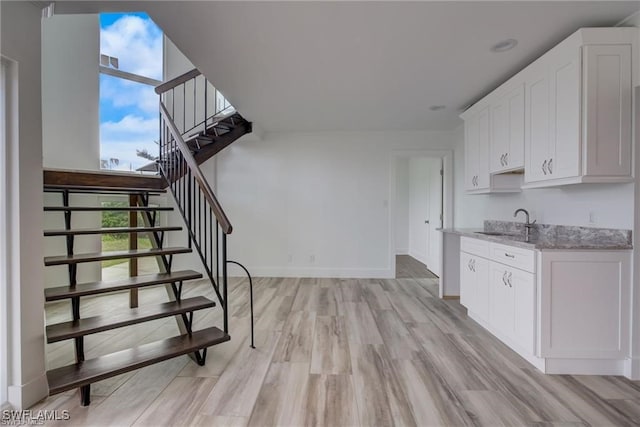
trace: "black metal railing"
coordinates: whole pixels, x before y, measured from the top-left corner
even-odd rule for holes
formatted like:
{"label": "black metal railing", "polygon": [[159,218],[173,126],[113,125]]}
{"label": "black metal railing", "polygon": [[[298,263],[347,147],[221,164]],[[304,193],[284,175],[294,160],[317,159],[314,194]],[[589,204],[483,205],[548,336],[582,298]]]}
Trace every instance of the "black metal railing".
{"label": "black metal railing", "polygon": [[[193,247],[198,254],[223,310],[224,333],[228,333],[228,263],[237,264],[245,271],[249,279],[251,301],[253,290],[252,279],[247,269],[238,262],[229,260],[227,256],[227,235],[232,233],[233,227],[184,139],[205,131],[215,125],[221,116],[236,111],[226,100],[220,103],[220,94],[197,70],[193,70],[156,88],[156,92],[161,95],[160,104],[160,153],[158,163],[159,172],[165,179],[186,225],[189,236],[189,247]],[[251,345],[253,348],[253,300],[251,302]],[[211,93],[215,99],[210,100]]]}
{"label": "black metal railing", "polygon": [[184,140],[188,140],[210,128],[219,120],[235,113],[235,109],[228,101],[198,70],[194,69],[155,88],[157,94],[161,95],[161,100],[173,121],[177,130]]}

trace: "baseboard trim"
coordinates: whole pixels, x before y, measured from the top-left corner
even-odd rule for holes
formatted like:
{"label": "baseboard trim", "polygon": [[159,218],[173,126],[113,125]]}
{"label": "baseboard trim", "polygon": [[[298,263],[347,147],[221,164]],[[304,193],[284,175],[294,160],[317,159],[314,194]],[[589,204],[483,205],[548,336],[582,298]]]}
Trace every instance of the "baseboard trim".
{"label": "baseboard trim", "polygon": [[[371,269],[333,268],[293,267],[289,268],[275,267],[254,267],[246,266],[253,277],[289,277],[312,278],[338,278],[387,279],[394,278],[396,273],[391,269]],[[243,277],[247,274],[239,268],[233,266],[229,266],[229,277]]]}
{"label": "baseboard trim", "polygon": [[458,295],[445,295],[441,298],[444,300],[459,300],[460,298],[460,296]]}
{"label": "baseboard trim", "polygon": [[45,372],[25,384],[21,385],[12,385],[8,387],[8,395],[9,403],[15,408],[19,410],[26,409],[48,396],[49,388]]}
{"label": "baseboard trim", "polygon": [[583,375],[624,375],[624,370],[625,361],[612,359],[570,359],[546,358],[546,366],[545,373],[550,374]]}
{"label": "baseboard trim", "polygon": [[629,358],[625,360],[624,365],[624,376],[629,379],[635,381],[640,380],[640,357],[636,358]]}

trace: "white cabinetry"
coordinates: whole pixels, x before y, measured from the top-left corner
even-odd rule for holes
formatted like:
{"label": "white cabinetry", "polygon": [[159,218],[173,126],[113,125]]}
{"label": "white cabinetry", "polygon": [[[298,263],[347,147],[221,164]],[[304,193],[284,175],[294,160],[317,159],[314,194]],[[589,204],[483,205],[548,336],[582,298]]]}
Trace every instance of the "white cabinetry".
{"label": "white cabinetry", "polygon": [[[465,121],[465,147],[467,192],[474,193],[517,191],[521,183],[517,184],[511,172],[524,170],[524,188],[543,187],[583,183],[631,182],[632,112],[631,94],[634,83],[634,56],[637,51],[638,28],[586,28],[577,31],[466,111],[461,116]],[[482,152],[488,148],[488,156]]]}
{"label": "white cabinetry", "polygon": [[[526,108],[527,114],[525,140],[526,154],[525,187],[536,187],[561,185],[585,182],[631,182],[631,127],[632,47],[631,42],[606,44],[611,35],[624,29],[592,29],[584,33],[578,32],[550,51],[524,71],[526,91]],[[596,44],[602,39],[604,44]]]}
{"label": "white cabinetry", "polygon": [[489,263],[486,257],[488,253],[488,246],[487,242],[473,239],[466,239],[466,244],[462,243],[460,257],[460,303],[469,310],[474,312],[476,316],[483,320],[487,320],[489,316]]}
{"label": "white cabinetry", "polygon": [[578,252],[552,251],[542,252],[541,261],[541,328],[540,357],[609,359],[614,358],[623,359],[628,353],[628,343],[630,311],[630,255],[628,251],[593,252],[586,251]]}
{"label": "white cabinetry", "polygon": [[491,117],[490,160],[490,173],[499,173],[522,169],[524,164],[525,109],[524,84],[517,84],[515,88],[508,90],[506,94],[498,98],[491,106]]}
{"label": "white cabinetry", "polygon": [[466,189],[469,191],[486,190],[489,188],[489,175],[488,166],[490,122],[489,121],[489,108],[485,107],[467,121],[465,123],[465,153],[467,153],[465,162],[466,164]]}
{"label": "white cabinetry", "polygon": [[538,251],[466,237],[462,237],[460,244],[460,297],[470,316],[535,366],[547,373],[624,375],[623,362],[628,356],[631,289],[630,251],[599,251],[593,250],[571,251],[546,250]]}

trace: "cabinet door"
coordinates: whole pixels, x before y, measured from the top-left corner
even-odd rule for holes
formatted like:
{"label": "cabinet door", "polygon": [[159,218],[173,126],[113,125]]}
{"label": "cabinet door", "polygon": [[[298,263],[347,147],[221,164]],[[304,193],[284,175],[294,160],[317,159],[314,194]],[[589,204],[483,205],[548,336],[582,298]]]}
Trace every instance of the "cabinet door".
{"label": "cabinet door", "polygon": [[514,301],[512,288],[508,287],[507,278],[509,268],[499,263],[491,262],[489,266],[490,309],[489,314],[489,321],[491,326],[506,338],[509,339],[513,336],[514,314]]}
{"label": "cabinet door", "polygon": [[469,310],[473,311],[475,296],[475,292],[476,288],[475,283],[475,277],[472,270],[472,261],[474,256],[461,251],[460,256],[460,303]]}
{"label": "cabinet door", "polygon": [[513,341],[529,354],[534,354],[535,348],[535,313],[536,305],[535,282],[535,275],[516,269],[508,269],[507,282],[513,292],[514,312]]}
{"label": "cabinet door", "polygon": [[555,179],[579,176],[581,172],[581,141],[580,137],[581,113],[581,50],[570,44],[566,49],[555,49],[550,52],[548,60],[550,69],[550,136],[549,155],[547,162],[548,179]]}
{"label": "cabinet door", "polygon": [[583,48],[583,118],[585,125],[584,139],[586,151],[585,175],[627,176],[631,175],[631,124],[632,120],[631,81],[631,45],[588,45]]}
{"label": "cabinet door", "polygon": [[505,159],[506,169],[519,169],[524,167],[525,123],[525,94],[524,85],[519,85],[506,96],[505,103],[508,116],[507,155]]}
{"label": "cabinet door", "polygon": [[474,272],[476,285],[474,299],[474,307],[472,311],[483,321],[489,321],[490,300],[489,279],[489,267],[490,263],[487,259],[475,257],[474,266]]}
{"label": "cabinet door", "polygon": [[490,109],[488,105],[478,113],[478,131],[477,174],[477,189],[488,189],[490,185],[489,162],[490,123]]}
{"label": "cabinet door", "polygon": [[475,115],[465,120],[465,187],[467,191],[477,190],[477,185],[476,181],[478,173],[478,120],[477,115]]}
{"label": "cabinet door", "polygon": [[547,69],[543,64],[535,64],[527,71],[526,84],[525,109],[526,113],[525,128],[525,182],[535,182],[548,179],[547,165],[549,158],[549,110],[550,106],[549,99],[549,79]]}
{"label": "cabinet door", "polygon": [[499,172],[507,168],[505,159],[508,157],[509,147],[509,127],[507,98],[502,98],[491,106],[491,125],[490,152],[490,172],[494,173]]}

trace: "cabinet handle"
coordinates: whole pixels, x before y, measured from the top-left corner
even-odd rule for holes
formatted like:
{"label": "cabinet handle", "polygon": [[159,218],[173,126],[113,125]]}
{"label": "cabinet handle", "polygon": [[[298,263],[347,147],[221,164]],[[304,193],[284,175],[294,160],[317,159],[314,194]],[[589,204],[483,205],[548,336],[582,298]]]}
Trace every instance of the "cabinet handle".
{"label": "cabinet handle", "polygon": [[503,153],[500,157],[500,160],[501,166],[505,166],[504,159],[504,155]]}
{"label": "cabinet handle", "polygon": [[478,177],[477,174],[474,178],[475,186],[478,186]]}
{"label": "cabinet handle", "polygon": [[512,274],[513,273],[509,272],[507,278],[507,282],[509,287],[512,288]]}
{"label": "cabinet handle", "polygon": [[548,166],[548,168],[549,174],[553,174],[552,165],[553,159],[549,159]]}
{"label": "cabinet handle", "polygon": [[542,170],[545,176],[546,174],[547,176],[547,169],[546,171],[547,165],[547,160],[545,160],[542,165]]}
{"label": "cabinet handle", "polygon": [[515,258],[515,255],[507,253],[505,253],[505,257],[511,258]]}
{"label": "cabinet handle", "polygon": [[509,153],[505,153],[504,162],[505,160],[505,166],[509,165],[508,164],[508,157]]}
{"label": "cabinet handle", "polygon": [[468,268],[471,272],[472,269],[471,264],[471,258],[468,262]]}
{"label": "cabinet handle", "polygon": [[503,274],[502,281],[503,279],[503,283],[506,287],[507,285],[506,277],[507,273],[506,270]]}
{"label": "cabinet handle", "polygon": [[475,259],[472,259],[472,271],[475,272],[476,272],[475,266],[476,262]]}

